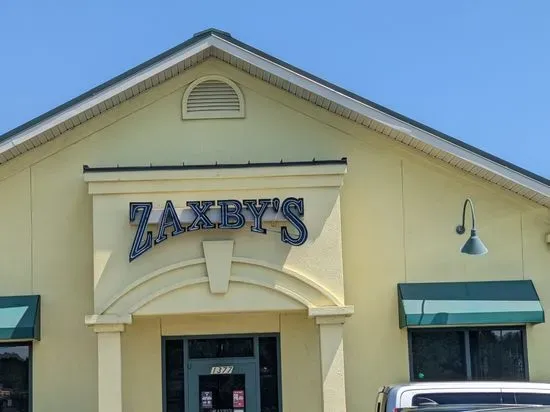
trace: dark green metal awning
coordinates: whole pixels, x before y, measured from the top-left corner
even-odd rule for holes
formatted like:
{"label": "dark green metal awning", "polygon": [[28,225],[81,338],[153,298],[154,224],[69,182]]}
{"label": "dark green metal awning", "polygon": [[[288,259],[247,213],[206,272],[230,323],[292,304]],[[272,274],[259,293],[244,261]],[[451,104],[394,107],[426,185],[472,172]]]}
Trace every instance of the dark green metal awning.
{"label": "dark green metal awning", "polygon": [[0,340],[40,340],[40,295],[29,295],[27,296],[8,296],[0,297]]}
{"label": "dark green metal awning", "polygon": [[426,326],[484,325],[544,323],[544,311],[534,286],[531,280],[520,280],[516,281],[456,282],[428,283],[398,283],[399,319],[400,328]]}

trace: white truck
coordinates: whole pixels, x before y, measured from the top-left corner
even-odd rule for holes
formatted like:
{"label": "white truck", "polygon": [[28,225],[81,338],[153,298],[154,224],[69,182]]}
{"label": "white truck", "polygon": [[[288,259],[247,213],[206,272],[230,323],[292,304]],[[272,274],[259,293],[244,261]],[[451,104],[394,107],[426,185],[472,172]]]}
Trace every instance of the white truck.
{"label": "white truck", "polygon": [[512,405],[550,405],[550,384],[530,382],[509,382],[468,381],[464,382],[424,382],[390,385],[381,387],[378,391],[375,412],[398,412],[399,409],[431,405],[470,404],[480,404],[493,405],[497,404]]}

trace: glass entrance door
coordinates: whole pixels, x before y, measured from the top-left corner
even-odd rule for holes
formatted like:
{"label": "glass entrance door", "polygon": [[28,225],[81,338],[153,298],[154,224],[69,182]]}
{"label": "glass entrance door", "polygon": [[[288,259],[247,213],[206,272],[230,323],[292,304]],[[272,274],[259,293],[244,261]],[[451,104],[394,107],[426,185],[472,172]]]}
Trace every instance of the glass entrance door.
{"label": "glass entrance door", "polygon": [[190,412],[258,412],[258,397],[257,366],[255,361],[237,359],[204,359],[190,360],[188,373],[189,379],[188,393],[189,397],[188,403]]}
{"label": "glass entrance door", "polygon": [[164,339],[163,364],[164,388],[164,412],[219,412],[223,411],[240,412],[281,412],[280,387],[280,362],[278,337],[276,334],[248,335],[243,334],[231,336],[168,337]]}

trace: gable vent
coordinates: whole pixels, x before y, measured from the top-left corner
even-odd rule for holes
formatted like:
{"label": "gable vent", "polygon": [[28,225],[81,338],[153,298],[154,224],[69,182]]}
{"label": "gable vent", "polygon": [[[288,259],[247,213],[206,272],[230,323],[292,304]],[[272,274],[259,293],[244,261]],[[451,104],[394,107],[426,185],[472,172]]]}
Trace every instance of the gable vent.
{"label": "gable vent", "polygon": [[240,118],[244,117],[244,101],[242,93],[236,84],[227,79],[217,76],[209,76],[198,79],[189,86],[184,94],[182,104],[182,119]]}
{"label": "gable vent", "polygon": [[215,80],[209,80],[201,83],[192,90],[187,100],[187,112],[208,111],[239,111],[240,105],[239,97],[232,87],[226,83]]}

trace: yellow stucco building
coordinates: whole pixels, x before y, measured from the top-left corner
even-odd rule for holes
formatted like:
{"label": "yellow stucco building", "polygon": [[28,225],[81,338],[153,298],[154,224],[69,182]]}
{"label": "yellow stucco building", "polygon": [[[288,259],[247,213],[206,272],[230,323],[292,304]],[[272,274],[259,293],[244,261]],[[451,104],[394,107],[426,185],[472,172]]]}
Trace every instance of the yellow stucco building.
{"label": "yellow stucco building", "polygon": [[[297,69],[216,30],[206,30],[173,49],[0,137],[0,249],[0,410],[20,411],[139,412],[257,411],[360,412],[371,409],[379,385],[410,380],[487,379],[550,381],[550,326],[544,323],[544,308],[550,304],[550,182]],[[460,253],[472,230],[470,205],[474,205],[478,234],[489,253]],[[483,252],[483,246],[473,238],[464,252]]]}

